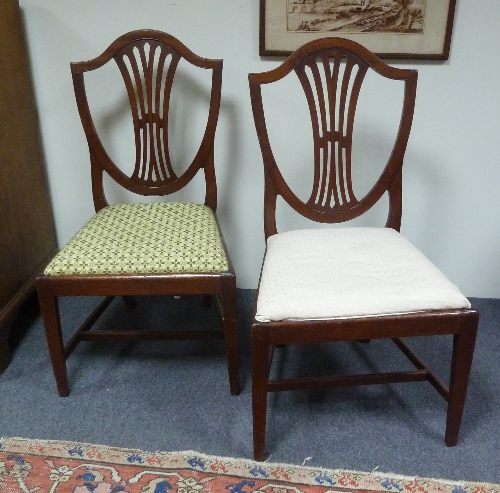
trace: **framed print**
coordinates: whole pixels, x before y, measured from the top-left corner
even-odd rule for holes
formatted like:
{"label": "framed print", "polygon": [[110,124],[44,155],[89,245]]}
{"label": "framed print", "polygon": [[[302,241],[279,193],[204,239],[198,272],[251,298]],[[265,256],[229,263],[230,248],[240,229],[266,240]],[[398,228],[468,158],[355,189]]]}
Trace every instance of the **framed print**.
{"label": "framed print", "polygon": [[447,60],[449,53],[456,0],[260,0],[260,21],[259,52],[260,56],[277,55],[288,55],[306,42],[323,37],[342,37],[356,41],[383,58],[426,59]]}

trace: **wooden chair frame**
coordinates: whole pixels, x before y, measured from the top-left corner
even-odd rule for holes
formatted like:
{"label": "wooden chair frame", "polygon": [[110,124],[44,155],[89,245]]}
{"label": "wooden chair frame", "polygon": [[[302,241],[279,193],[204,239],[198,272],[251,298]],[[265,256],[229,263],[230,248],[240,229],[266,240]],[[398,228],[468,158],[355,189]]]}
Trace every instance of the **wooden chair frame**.
{"label": "wooden chair frame", "polygon": [[[203,170],[206,184],[205,204],[215,212],[217,204],[217,191],[214,164],[214,139],[220,105],[223,61],[200,58],[171,35],[159,31],[141,30],[127,33],[116,40],[99,56],[92,60],[70,64],[77,103],[90,152],[92,188],[96,213],[107,205],[103,185],[104,171],[123,187],[137,194],[163,196],[178,191],[190,182],[199,170]],[[219,231],[229,265],[228,272],[219,273],[140,274],[134,275],[40,275],[37,280],[37,287],[52,364],[60,397],[70,393],[66,361],[80,341],[168,340],[224,338],[227,355],[230,391],[234,396],[240,392],[239,376],[236,279],[233,267],[219,227]],[[123,296],[128,306],[133,301],[128,297],[142,295],[206,295],[215,298],[222,329],[210,330],[168,331],[162,330],[90,330],[115,296]],[[124,174],[113,162],[100,141],[91,116],[84,83],[84,73],[101,67],[112,59],[116,61],[125,81],[132,110],[137,150],[135,170],[131,177]],[[193,65],[212,72],[212,86],[207,126],[200,146],[191,164],[181,176],[177,177],[171,166],[168,153],[168,107],[172,85],[177,64],[181,58]],[[58,303],[60,296],[104,296],[104,299],[65,345],[63,341]],[[172,61],[160,80],[160,70],[152,69],[153,47],[159,51],[159,64],[164,64],[168,56]],[[164,146],[164,153],[158,152],[156,162],[145,160],[147,145],[152,149],[160,143]],[[144,127],[156,123],[157,135],[147,134]],[[162,105],[163,115],[147,110]],[[144,87],[140,83],[139,68],[144,69]],[[130,61],[129,69],[123,61],[126,56]],[[157,99],[155,107],[153,100],[153,93]]]}
{"label": "wooden chair frame", "polygon": [[[255,123],[263,158],[265,178],[264,213],[264,230],[266,239],[277,233],[276,220],[276,204],[278,195],[293,209],[301,215],[318,222],[339,223],[358,217],[369,209],[387,192],[389,199],[389,209],[386,227],[399,231],[402,211],[402,165],[413,117],[418,71],[400,69],[388,66],[372,53],[357,43],[340,38],[327,38],[309,42],[297,50],[280,66],[272,71],[249,75],[250,94]],[[445,439],[446,446],[453,446],[457,443],[472,361],[479,316],[475,309],[452,309],[393,315],[344,319],[260,322],[254,319],[251,331],[253,438],[255,460],[264,460],[268,392],[421,381],[429,381],[448,403]],[[352,136],[354,115],[363,78],[369,68],[390,79],[403,81],[405,86],[403,106],[399,129],[391,155],[379,179],[362,200],[354,198],[350,176]],[[311,197],[306,203],[299,199],[285,182],[273,154],[268,135],[260,86],[281,80],[294,70],[302,83],[310,107],[315,144],[315,178]],[[269,375],[275,346],[340,341],[363,341],[390,338],[416,368],[412,371],[305,378],[269,380]],[[418,357],[402,338],[453,334],[453,347],[449,387]],[[311,90],[319,78],[314,66],[318,63],[326,66],[333,59],[331,83],[326,99],[330,105],[336,105],[335,92],[340,90],[340,119],[345,118],[345,133],[328,130],[324,107],[317,112]],[[323,152],[326,139],[346,149],[346,159],[342,160],[341,155],[333,156],[330,165],[346,167],[336,174],[332,171],[329,176],[346,176],[345,183],[326,183],[318,178],[326,173],[318,173],[318,155]],[[349,74],[355,64],[359,69],[348,101],[347,82],[338,79],[340,63],[345,63],[345,73]],[[309,84],[304,75],[305,66],[312,70],[314,82]],[[331,200],[321,201],[316,199],[323,194],[330,194]],[[334,113],[330,106],[330,116]]]}

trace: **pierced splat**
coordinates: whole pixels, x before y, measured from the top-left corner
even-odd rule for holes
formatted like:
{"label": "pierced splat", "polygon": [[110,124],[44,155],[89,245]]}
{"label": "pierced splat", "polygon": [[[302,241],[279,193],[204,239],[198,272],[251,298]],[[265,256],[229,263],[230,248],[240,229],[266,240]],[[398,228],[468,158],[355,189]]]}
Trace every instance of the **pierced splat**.
{"label": "pierced splat", "polygon": [[[276,216],[277,197],[281,197],[296,212],[310,220],[326,223],[339,223],[355,219],[373,207],[386,192],[390,201],[386,226],[399,230],[401,219],[402,197],[401,177],[403,161],[412,121],[416,92],[417,75],[415,71],[398,69],[387,65],[363,46],[347,39],[333,37],[320,39],[307,43],[298,49],[280,66],[268,72],[249,74],[249,83],[253,114],[263,158],[265,173],[265,194],[264,209],[266,238],[277,233]],[[404,86],[404,96],[400,122],[391,153],[383,170],[371,189],[362,196],[355,197],[351,175],[354,121],[361,87],[369,70],[385,78],[401,82]],[[262,86],[280,81],[290,75],[299,79],[308,104],[313,132],[313,185],[311,195],[305,202],[293,192],[281,173],[270,143],[262,97]]]}
{"label": "pierced splat", "polygon": [[[220,106],[223,61],[203,58],[195,54],[176,38],[166,33],[149,30],[128,32],[117,39],[100,55],[92,60],[71,63],[71,69],[76,99],[80,115],[89,146],[94,204],[97,212],[108,205],[104,188],[105,173],[119,185],[136,194],[146,196],[165,196],[176,192],[184,187],[201,171],[205,180],[205,204],[215,211],[217,203],[217,191],[214,164],[214,140]],[[131,175],[124,173],[107,153],[95,127],[89,105],[85,85],[85,74],[101,68],[109,62],[116,63],[125,83],[132,114],[135,145],[135,163]],[[191,66],[211,74],[211,87],[204,91],[208,105],[208,116],[205,129],[195,156],[178,175],[174,172],[169,151],[169,107],[171,103],[173,79],[181,59]]]}
{"label": "pierced splat", "polygon": [[351,158],[353,125],[358,95],[368,67],[362,60],[342,50],[330,50],[308,57],[294,68],[304,90],[310,111],[314,142],[314,180],[312,193],[307,203],[312,208],[322,211],[336,211],[353,206],[358,202],[353,191],[351,175]]}
{"label": "pierced splat", "polygon": [[127,90],[131,106],[136,146],[136,158],[134,170],[131,179],[146,184],[166,184],[177,179],[170,160],[168,142],[168,110],[173,80],[180,56],[177,52],[168,45],[155,40],[141,40],[126,46],[115,55],[115,60],[123,77]]}

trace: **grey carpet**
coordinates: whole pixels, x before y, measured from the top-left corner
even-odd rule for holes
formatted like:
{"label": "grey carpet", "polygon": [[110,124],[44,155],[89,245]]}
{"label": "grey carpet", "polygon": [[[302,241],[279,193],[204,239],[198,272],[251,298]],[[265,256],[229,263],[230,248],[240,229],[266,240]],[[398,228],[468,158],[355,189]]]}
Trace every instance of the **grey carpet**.
{"label": "grey carpet", "polygon": [[[255,290],[239,290],[242,376],[243,392],[235,397],[229,394],[223,342],[169,342],[80,344],[68,361],[71,396],[59,399],[50,365],[41,320],[32,302],[27,304],[12,333],[13,361],[0,379],[0,436],[76,441],[149,450],[195,450],[208,454],[252,458],[251,395],[249,364],[249,329]],[[439,478],[474,480],[500,483],[499,423],[500,419],[499,353],[500,299],[472,299],[482,317],[464,417],[458,445],[450,449],[444,445],[445,402],[428,383],[418,383],[274,394],[270,396],[267,444],[271,461],[335,468],[343,468],[369,471],[377,467],[382,471]],[[273,370],[282,374],[320,374],[326,371],[360,371],[409,366],[391,342],[373,341],[369,344],[341,343],[320,346],[290,347],[277,350]],[[216,321],[211,309],[203,308],[199,298],[144,298],[136,309],[128,312],[120,298],[114,301],[100,323],[120,327],[137,324],[148,326],[166,325],[191,327],[208,326]],[[445,377],[449,368],[450,336],[415,340],[421,356]],[[66,328],[82,320],[95,299],[63,299],[61,311]]]}

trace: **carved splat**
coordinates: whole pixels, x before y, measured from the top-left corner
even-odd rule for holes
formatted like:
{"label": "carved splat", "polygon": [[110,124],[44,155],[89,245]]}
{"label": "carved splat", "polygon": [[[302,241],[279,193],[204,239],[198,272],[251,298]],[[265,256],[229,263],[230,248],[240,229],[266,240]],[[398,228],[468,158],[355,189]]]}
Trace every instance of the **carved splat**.
{"label": "carved splat", "polygon": [[174,75],[180,58],[179,54],[169,46],[156,40],[140,40],[125,47],[114,57],[125,82],[131,106],[136,146],[136,157],[134,171],[131,178],[147,184],[159,184],[168,183],[177,179],[170,160],[168,142],[168,108]]}
{"label": "carved splat", "polygon": [[341,50],[322,52],[320,56],[312,55],[294,68],[303,87],[310,111],[314,142],[314,180],[312,192],[307,204],[318,210],[338,210],[358,203],[353,191],[351,173],[352,132],[356,106],[360,88],[368,67],[358,59]]}
{"label": "carved splat", "polygon": [[[172,194],[183,188],[202,170],[205,180],[205,203],[215,211],[217,203],[217,190],[214,165],[214,140],[220,106],[223,61],[203,58],[194,53],[175,37],[159,31],[142,30],[127,33],[119,37],[99,56],[91,60],[71,63],[71,69],[77,104],[90,151],[93,196],[96,212],[108,205],[104,189],[104,177],[105,173],[119,185],[136,194],[147,196],[162,196]],[[101,68],[109,62],[116,62],[124,81],[130,102],[133,122],[135,147],[135,163],[131,175],[125,173],[107,153],[94,124],[85,88],[85,74]],[[211,86],[205,92],[208,103],[208,117],[204,133],[195,156],[178,175],[174,172],[169,151],[169,107],[171,103],[173,80],[181,59],[191,66],[211,75]],[[192,70],[193,77],[197,77]]]}
{"label": "carved splat", "polygon": [[[412,122],[416,92],[417,72],[389,66],[360,44],[341,38],[319,38],[303,45],[278,67],[268,72],[249,74],[249,83],[253,114],[262,154],[265,172],[265,192],[264,209],[266,238],[277,233],[276,218],[276,198],[280,197],[299,214],[311,220],[326,223],[339,223],[349,221],[363,214],[376,204],[386,192],[390,201],[386,226],[399,230],[401,221],[402,199],[401,181],[403,160]],[[383,77],[404,83],[404,95],[400,123],[389,158],[382,172],[369,192],[357,198],[353,191],[351,171],[354,121],[360,90],[369,69]],[[280,81],[290,75],[298,77],[308,103],[313,133],[314,168],[312,193],[306,203],[293,192],[281,173],[270,143],[262,97],[262,86]]]}
{"label": "carved splat", "polygon": [[[325,223],[337,223],[349,221],[365,213],[387,192],[389,200],[389,208],[386,226],[399,230],[402,204],[401,181],[402,166],[412,122],[417,83],[417,71],[405,70],[389,66],[368,50],[359,44],[344,38],[318,38],[302,46],[277,68],[267,72],[249,74],[250,94],[254,119],[265,168],[264,228],[266,238],[277,233],[276,220],[276,206],[278,195],[297,212],[308,219]],[[370,191],[359,198],[354,195],[351,173],[354,119],[360,91],[367,71],[372,70],[381,76],[404,83],[404,95],[399,128],[394,137],[394,146],[385,167]],[[262,86],[283,80],[290,75],[298,76],[308,103],[313,133],[314,167],[312,192],[306,203],[293,192],[281,173],[269,140],[262,98]]]}

